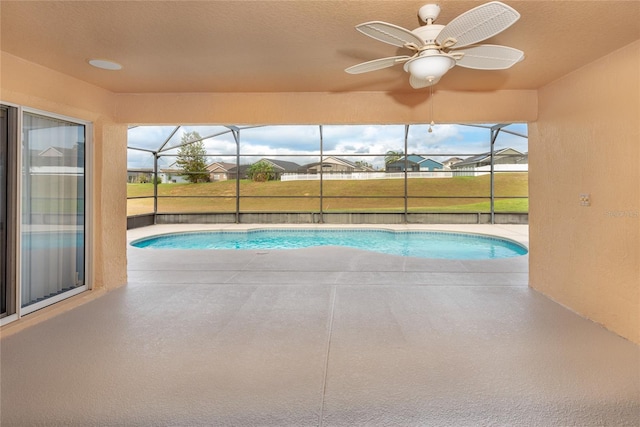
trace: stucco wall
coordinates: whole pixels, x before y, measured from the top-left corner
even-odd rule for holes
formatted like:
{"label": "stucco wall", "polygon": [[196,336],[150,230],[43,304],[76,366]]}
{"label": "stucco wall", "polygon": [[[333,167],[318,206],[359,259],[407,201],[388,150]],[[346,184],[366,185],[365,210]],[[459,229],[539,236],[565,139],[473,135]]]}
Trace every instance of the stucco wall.
{"label": "stucco wall", "polygon": [[[530,285],[562,304],[635,342],[640,342],[640,130],[640,40],[592,63],[539,90],[539,121],[530,125],[529,155],[530,169]],[[580,205],[579,194],[590,194],[591,206],[585,207]]]}
{"label": "stucco wall", "polygon": [[94,225],[94,238],[91,253],[93,269],[93,283],[95,288],[111,288],[126,284],[126,152],[127,128],[125,124],[114,123],[115,102],[113,94],[109,92],[62,74],[2,52],[0,59],[0,101],[37,109],[86,121],[93,122],[93,164],[88,172],[91,176],[94,199],[92,221]]}

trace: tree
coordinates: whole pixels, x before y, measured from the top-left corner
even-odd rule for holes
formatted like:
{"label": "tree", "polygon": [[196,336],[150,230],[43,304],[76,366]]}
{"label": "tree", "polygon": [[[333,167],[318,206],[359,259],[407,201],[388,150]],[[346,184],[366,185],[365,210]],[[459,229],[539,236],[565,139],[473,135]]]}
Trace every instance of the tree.
{"label": "tree", "polygon": [[371,163],[361,160],[359,160],[354,163],[359,167],[364,168],[369,168],[373,169],[373,165]]}
{"label": "tree", "polygon": [[247,171],[247,176],[252,180],[256,182],[263,182],[275,179],[275,174],[274,170],[273,165],[263,160],[261,160],[248,167]]}
{"label": "tree", "polygon": [[403,151],[396,151],[390,150],[386,152],[385,159],[385,164],[388,164],[396,161],[401,159],[403,155]]}
{"label": "tree", "polygon": [[177,166],[181,169],[186,180],[192,183],[209,182],[209,173],[207,169],[207,163],[206,148],[197,131],[184,133],[181,140],[182,144],[179,149],[176,161]]}
{"label": "tree", "polygon": [[144,184],[149,182],[149,175],[145,173],[140,173],[137,178],[137,182],[141,184]]}

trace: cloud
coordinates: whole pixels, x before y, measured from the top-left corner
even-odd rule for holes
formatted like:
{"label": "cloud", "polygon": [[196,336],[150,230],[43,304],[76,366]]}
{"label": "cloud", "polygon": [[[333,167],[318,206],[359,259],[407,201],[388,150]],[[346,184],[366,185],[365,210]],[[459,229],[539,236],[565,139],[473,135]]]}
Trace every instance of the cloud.
{"label": "cloud", "polygon": [[149,150],[158,150],[162,144],[170,135],[176,126],[138,126],[128,130],[128,141],[127,145],[130,147],[141,148]]}
{"label": "cloud", "polygon": [[135,150],[128,150],[127,161],[127,165],[128,169],[153,169],[154,162],[153,160],[153,156],[151,153]]}
{"label": "cloud", "polygon": [[[240,128],[240,148],[242,156],[241,164],[252,163],[263,157],[280,159],[302,164],[319,161],[320,147],[320,127],[316,125],[279,125],[244,128]],[[384,165],[384,154],[389,151],[405,151],[405,125],[323,125],[322,130],[323,154],[341,156],[353,162],[364,161],[381,169]],[[487,152],[490,148],[490,129],[452,124],[437,124],[428,132],[429,124],[410,125],[407,140],[407,152],[425,155],[440,161],[453,156],[464,157]],[[202,137],[217,134],[217,136],[203,140],[211,161],[235,162],[236,142],[232,133],[225,126],[183,126],[170,140],[166,147],[174,147],[179,144],[184,132],[197,131]],[[141,126],[129,130],[129,145],[157,150],[168,138],[176,126]],[[496,141],[496,148],[512,147],[523,152],[528,151],[528,142],[526,138],[501,132]],[[152,155],[129,150],[128,167],[153,167]],[[174,163],[177,152],[176,148],[164,152],[163,162]],[[512,124],[507,129],[527,135],[527,124]]]}
{"label": "cloud", "polygon": [[268,150],[282,150],[287,153],[305,153],[319,151],[320,130],[318,126],[288,125],[281,125],[279,126],[268,126],[243,129],[240,132],[241,147],[250,150],[254,149],[248,147],[261,147]]}

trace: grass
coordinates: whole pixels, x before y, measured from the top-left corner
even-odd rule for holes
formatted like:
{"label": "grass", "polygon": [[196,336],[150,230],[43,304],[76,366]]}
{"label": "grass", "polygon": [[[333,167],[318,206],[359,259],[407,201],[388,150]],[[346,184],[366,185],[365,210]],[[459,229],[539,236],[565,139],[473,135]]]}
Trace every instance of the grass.
{"label": "grass", "polygon": [[[490,175],[476,177],[463,177],[428,179],[408,179],[409,212],[490,212]],[[324,211],[383,212],[402,212],[404,208],[404,180],[359,180],[323,181]],[[261,183],[244,180],[240,182],[240,211],[287,212],[319,211],[320,181],[272,181]],[[217,182],[196,184],[159,184],[158,212],[234,212],[236,208],[236,181]],[[495,177],[495,210],[499,212],[528,212],[528,175],[524,173],[497,173]],[[128,215],[153,212],[153,199],[129,199],[128,204]],[[153,197],[153,184],[127,184],[127,197]],[[177,198],[162,198],[169,196]]]}

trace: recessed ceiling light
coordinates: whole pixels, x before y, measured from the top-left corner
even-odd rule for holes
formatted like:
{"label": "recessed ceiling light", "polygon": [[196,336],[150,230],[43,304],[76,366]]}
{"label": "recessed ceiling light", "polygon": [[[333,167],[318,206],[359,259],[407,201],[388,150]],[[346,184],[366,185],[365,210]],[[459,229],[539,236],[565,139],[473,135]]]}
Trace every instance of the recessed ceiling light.
{"label": "recessed ceiling light", "polygon": [[97,68],[108,70],[118,70],[122,69],[122,65],[112,61],[101,59],[92,59],[88,61],[90,65],[91,65]]}

